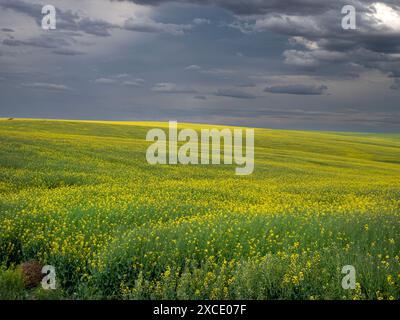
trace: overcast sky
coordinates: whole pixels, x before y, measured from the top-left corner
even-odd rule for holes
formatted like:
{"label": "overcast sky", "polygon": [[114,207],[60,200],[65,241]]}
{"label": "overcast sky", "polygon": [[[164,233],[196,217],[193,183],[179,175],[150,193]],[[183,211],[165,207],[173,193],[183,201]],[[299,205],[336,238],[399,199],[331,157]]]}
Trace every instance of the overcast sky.
{"label": "overcast sky", "polygon": [[[17,117],[127,120],[171,120],[278,128],[359,131],[400,131],[400,0],[375,1],[369,0],[189,0],[185,1],[153,0],[114,1],[104,0],[49,0],[45,2],[33,0],[0,0],[0,117]],[[57,10],[57,30],[45,30],[41,29],[42,7],[46,4],[53,4]],[[357,9],[357,30],[344,30],[341,26],[342,17],[341,8],[348,3]]]}

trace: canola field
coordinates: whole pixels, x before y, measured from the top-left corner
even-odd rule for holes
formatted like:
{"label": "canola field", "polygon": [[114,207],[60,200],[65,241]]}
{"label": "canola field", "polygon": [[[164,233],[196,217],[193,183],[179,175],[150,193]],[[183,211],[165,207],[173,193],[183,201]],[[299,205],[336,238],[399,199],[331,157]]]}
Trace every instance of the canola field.
{"label": "canola field", "polygon": [[[134,122],[99,122],[1,119],[0,128],[0,291],[8,275],[23,262],[33,260],[55,266],[58,288],[54,298],[83,299],[400,299],[400,135],[386,134],[344,133],[255,129],[255,170],[251,176],[236,176],[231,165],[148,165],[145,158],[146,150],[151,143],[145,141],[147,130],[157,127],[166,127],[168,123]],[[342,288],[342,268],[350,264],[356,269],[356,288],[346,290]],[[26,289],[14,298],[28,297]],[[186,124],[187,128],[199,128],[203,126]]]}

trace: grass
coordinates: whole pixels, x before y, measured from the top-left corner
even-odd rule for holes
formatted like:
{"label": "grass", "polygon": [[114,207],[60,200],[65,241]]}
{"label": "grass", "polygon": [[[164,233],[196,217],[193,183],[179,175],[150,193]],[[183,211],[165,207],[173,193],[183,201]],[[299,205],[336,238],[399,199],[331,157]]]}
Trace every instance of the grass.
{"label": "grass", "polygon": [[[0,121],[0,263],[9,268],[0,270],[0,291],[4,293],[4,279],[10,278],[11,266],[35,259],[55,266],[59,291],[53,295],[38,290],[36,297],[89,299],[400,299],[400,135],[294,131],[255,129],[255,172],[249,176],[235,176],[234,166],[223,165],[197,166],[150,166],[144,158],[149,143],[144,140],[148,129],[168,125],[164,123],[57,121],[12,119]],[[356,267],[356,290],[344,290],[341,286],[343,275],[341,270],[346,264]],[[18,299],[27,297],[17,292],[12,298]],[[179,124],[199,129],[201,125]]]}
{"label": "grass", "polygon": [[21,270],[17,268],[11,267],[8,269],[4,268],[0,269],[0,300],[20,300],[25,298],[24,282],[22,277]]}

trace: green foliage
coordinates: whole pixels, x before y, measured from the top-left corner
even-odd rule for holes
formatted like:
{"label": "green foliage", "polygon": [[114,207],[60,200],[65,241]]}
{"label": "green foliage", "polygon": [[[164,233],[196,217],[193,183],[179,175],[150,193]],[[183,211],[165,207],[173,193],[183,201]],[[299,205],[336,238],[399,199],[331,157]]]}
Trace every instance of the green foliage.
{"label": "green foliage", "polygon": [[12,268],[8,269],[2,268],[0,270],[0,300],[20,300],[25,298],[24,284],[21,272],[21,270],[17,268]]}
{"label": "green foliage", "polygon": [[64,294],[62,290],[58,289],[48,289],[48,290],[41,288],[43,287],[38,287],[30,293],[30,299],[39,300],[59,300],[64,299]]}

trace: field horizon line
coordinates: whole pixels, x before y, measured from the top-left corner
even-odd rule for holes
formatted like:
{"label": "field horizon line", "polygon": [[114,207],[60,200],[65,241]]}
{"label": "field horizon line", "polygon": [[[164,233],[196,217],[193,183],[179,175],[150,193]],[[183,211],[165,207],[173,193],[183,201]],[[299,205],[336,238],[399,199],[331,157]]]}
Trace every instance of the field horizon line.
{"label": "field horizon line", "polygon": [[[224,128],[233,128],[252,129],[270,131],[314,133],[335,134],[344,134],[375,135],[400,135],[400,131],[387,132],[381,131],[357,131],[335,130],[305,129],[299,129],[277,128],[253,126],[234,125],[215,123],[189,122],[177,120],[179,125],[185,128],[192,126],[206,126],[205,128],[215,127]],[[74,119],[58,118],[40,118],[18,117],[0,117],[0,121],[38,121],[61,122],[70,122],[83,123],[96,124],[119,125],[126,125],[147,127],[147,126],[151,127],[155,126],[168,127],[168,122],[177,119],[165,120],[120,120],[98,119],[80,119],[72,118]]]}

